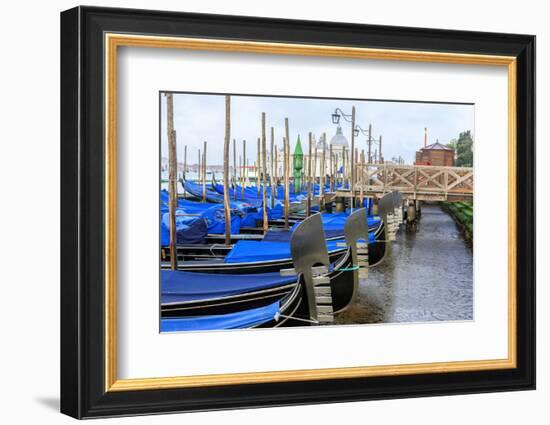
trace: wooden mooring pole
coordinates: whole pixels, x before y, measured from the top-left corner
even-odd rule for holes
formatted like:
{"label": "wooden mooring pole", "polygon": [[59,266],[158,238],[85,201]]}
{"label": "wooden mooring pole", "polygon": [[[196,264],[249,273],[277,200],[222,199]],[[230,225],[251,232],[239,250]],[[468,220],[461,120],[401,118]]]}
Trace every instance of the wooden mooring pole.
{"label": "wooden mooring pole", "polygon": [[[182,175],[182,179],[185,183],[186,178],[187,164],[187,145],[185,145],[184,148],[184,162]],[[186,194],[185,185],[183,185],[183,197],[186,198]]]}
{"label": "wooden mooring pole", "polygon": [[[244,179],[242,161],[242,156],[239,155],[239,181],[242,186],[244,186]],[[235,194],[237,191],[237,187],[235,187]]]}
{"label": "wooden mooring pole", "polygon": [[271,208],[274,208],[275,204],[275,197],[274,178],[275,168],[274,155],[274,151],[275,147],[274,142],[274,127],[271,127],[270,153],[270,192]]}
{"label": "wooden mooring pole", "polygon": [[290,183],[289,181],[290,165],[289,153],[290,149],[289,144],[290,144],[289,137],[289,127],[288,118],[285,118],[285,127],[284,150],[284,173],[285,189],[284,210],[284,228],[287,229],[289,228],[289,187]]}
{"label": "wooden mooring pole", "polygon": [[322,138],[323,138],[321,164],[321,169],[320,174],[321,172],[320,181],[319,206],[319,211],[321,211],[321,206],[324,206],[325,181],[325,177],[326,173],[325,174],[326,160],[326,133],[323,133]]}
{"label": "wooden mooring pole", "polygon": [[198,152],[198,156],[197,175],[197,184],[201,184],[199,183],[203,180],[201,178],[202,170],[202,159],[201,150],[199,147]]}
{"label": "wooden mooring pole", "polygon": [[355,149],[355,120],[356,110],[354,105],[352,108],[352,115],[351,120],[352,118],[351,141],[351,156],[350,160],[351,166],[351,181],[350,185],[351,197],[351,211],[352,213],[355,206],[355,160],[356,156]]}
{"label": "wooden mooring pole", "polygon": [[364,178],[365,158],[365,153],[363,149],[361,151],[361,159],[360,178],[360,182],[361,186],[360,191],[360,208],[364,207],[363,206],[364,198]]}
{"label": "wooden mooring pole", "polygon": [[368,160],[368,164],[371,164],[372,162],[371,150],[372,138],[372,124],[369,124],[368,133],[368,152],[367,156]]}
{"label": "wooden mooring pole", "polygon": [[233,189],[234,200],[238,199],[237,198],[237,162],[236,157],[237,159],[236,150],[236,141],[237,140],[233,139],[233,174],[232,172],[233,177],[232,181]]}
{"label": "wooden mooring pole", "polygon": [[230,133],[230,96],[225,96],[225,127],[224,150],[224,161],[223,165],[224,173],[223,177],[224,193],[224,202],[225,224],[225,244],[230,246],[231,238],[231,220],[229,188],[229,155]]}
{"label": "wooden mooring pole", "polygon": [[306,210],[306,215],[309,216],[311,212],[311,200],[312,178],[312,171],[311,167],[312,161],[312,134],[313,133],[309,132],[309,144],[308,155],[307,168],[308,172],[307,179],[307,187]]}
{"label": "wooden mooring pole", "polygon": [[267,186],[266,177],[267,173],[267,169],[266,140],[266,127],[265,122],[266,116],[265,112],[262,112],[261,120],[262,132],[262,195],[263,217],[263,229],[264,233],[267,233],[268,229],[267,198],[267,191],[266,193]]}
{"label": "wooden mooring pole", "polygon": [[275,184],[277,192],[277,198],[278,196],[279,176],[279,172],[278,168],[279,164],[278,156],[279,154],[277,144],[275,144],[274,147],[275,162],[274,167],[274,176]]}
{"label": "wooden mooring pole", "polygon": [[202,184],[202,201],[206,203],[206,184],[207,164],[207,159],[206,161],[207,155],[207,143],[208,142],[204,141],[203,148],[203,163]]}
{"label": "wooden mooring pole", "polygon": [[245,198],[245,188],[248,172],[247,166],[246,151],[246,140],[243,140],[243,172],[242,191],[242,195],[243,201]]}
{"label": "wooden mooring pole", "polygon": [[314,143],[313,149],[314,153],[314,157],[312,174],[313,182],[313,187],[312,191],[313,195],[311,196],[315,197],[315,186],[317,183],[317,158],[318,154],[317,149],[317,144],[315,141]]}
{"label": "wooden mooring pole", "polygon": [[330,184],[329,191],[332,192],[334,191],[334,178],[335,172],[334,174],[333,152],[332,143],[329,147],[329,172]]}
{"label": "wooden mooring pole", "polygon": [[166,94],[167,102],[167,117],[168,123],[167,128],[168,132],[169,156],[169,225],[170,247],[170,266],[171,270],[177,270],[177,251],[176,247],[177,241],[176,216],[177,202],[177,188],[176,184],[177,180],[177,157],[176,132],[174,128],[173,95],[169,93]]}
{"label": "wooden mooring pole", "polygon": [[261,193],[260,175],[261,155],[261,142],[260,138],[258,138],[257,143],[257,152],[256,173],[256,182],[258,198],[260,197]]}

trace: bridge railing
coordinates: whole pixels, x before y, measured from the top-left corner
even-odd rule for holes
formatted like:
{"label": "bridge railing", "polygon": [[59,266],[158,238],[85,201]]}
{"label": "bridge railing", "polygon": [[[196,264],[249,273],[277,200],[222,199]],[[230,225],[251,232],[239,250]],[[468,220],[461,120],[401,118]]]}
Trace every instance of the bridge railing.
{"label": "bridge railing", "polygon": [[446,200],[450,198],[472,198],[474,189],[474,172],[472,167],[453,167],[383,164],[358,164],[356,170],[356,190],[361,190],[367,194],[385,193],[396,190],[406,195],[411,195],[418,199],[429,199]]}

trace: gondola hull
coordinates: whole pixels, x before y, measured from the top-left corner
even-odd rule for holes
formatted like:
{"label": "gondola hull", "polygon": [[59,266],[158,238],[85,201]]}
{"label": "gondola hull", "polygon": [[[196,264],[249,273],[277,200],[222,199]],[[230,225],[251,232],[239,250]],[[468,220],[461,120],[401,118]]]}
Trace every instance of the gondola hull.
{"label": "gondola hull", "polygon": [[[209,299],[198,302],[178,303],[173,303],[162,305],[161,310],[162,317],[175,317],[220,314],[226,314],[236,311],[262,307],[287,296],[294,291],[299,282],[269,289],[254,291],[227,297]],[[354,270],[349,249],[344,249],[330,258],[335,267],[328,275],[332,294],[334,311],[339,312],[346,308],[352,300],[357,272]],[[264,267],[250,273],[265,273],[275,271]],[[292,261],[290,263],[283,268],[292,269]],[[231,273],[238,273],[237,269],[231,268]],[[240,274],[243,272],[243,268],[239,268]],[[218,273],[225,273],[218,269]],[[271,264],[272,268],[278,267]],[[214,273],[211,268],[210,272]]]}
{"label": "gondola hull", "polygon": [[[223,245],[221,234],[219,239],[215,239],[212,235],[210,240],[218,241],[218,243],[206,244],[195,244],[181,245],[177,246],[178,258],[178,270],[212,273],[259,273],[271,271],[277,271],[283,268],[292,268],[292,262],[289,258],[279,262],[269,262],[238,264],[224,263],[223,259],[231,250],[233,246]],[[385,229],[384,223],[381,221],[378,227],[375,231],[375,241],[369,244],[369,265],[374,266],[380,263],[384,258],[386,252]],[[161,247],[161,263],[164,268],[168,268],[170,261],[169,249],[165,247]],[[338,256],[338,252],[329,253],[332,263]],[[341,239],[342,236],[331,238],[327,238],[327,240],[334,240]],[[232,242],[236,242],[241,239],[235,238]]]}
{"label": "gondola hull", "polygon": [[[161,328],[162,332],[173,332],[210,330],[214,329],[210,321],[215,320],[220,329],[265,328],[274,328],[284,326],[303,326],[309,324],[300,319],[308,316],[309,313],[303,284],[299,283],[294,285],[291,291],[279,298],[263,305],[255,305],[250,304],[250,309],[243,304],[236,308],[223,311],[214,312],[214,310],[206,311],[200,315],[176,315],[162,314],[161,319]],[[251,312],[267,308],[270,314],[252,324],[249,322],[243,324],[242,320],[235,320],[236,317],[248,314]],[[273,310],[273,306],[276,306],[276,310]],[[204,322],[207,322],[207,326],[204,326]]]}

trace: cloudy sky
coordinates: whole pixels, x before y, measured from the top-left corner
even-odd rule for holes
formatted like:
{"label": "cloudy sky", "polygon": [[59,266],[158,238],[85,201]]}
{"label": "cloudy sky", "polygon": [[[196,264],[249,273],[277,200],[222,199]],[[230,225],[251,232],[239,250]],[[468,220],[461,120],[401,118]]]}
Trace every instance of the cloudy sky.
{"label": "cloudy sky", "polygon": [[[438,141],[445,143],[458,136],[461,131],[471,130],[474,134],[474,105],[467,105],[361,100],[309,99],[274,97],[240,96],[232,95],[231,100],[231,139],[237,139],[237,156],[241,153],[242,139],[247,140],[247,156],[251,165],[256,157],[257,138],[261,135],[261,113],[266,112],[267,144],[269,150],[270,126],[275,128],[275,143],[281,148],[284,134],[284,119],[288,116],[292,151],[299,135],[306,154],[308,131],[314,133],[317,139],[326,131],[328,140],[334,135],[336,128],[331,119],[331,115],[337,107],[350,114],[352,106],[356,106],[356,123],[365,129],[372,123],[373,137],[383,136],[383,155],[386,160],[400,156],[408,163],[413,163],[415,151],[423,145],[424,127],[428,127],[428,143]],[[188,164],[197,163],[197,153],[204,140],[208,142],[207,162],[211,165],[223,164],[223,145],[225,126],[225,103],[223,95],[191,94],[174,94],[174,124],[177,135],[178,162],[183,162],[183,151],[186,144],[188,151]],[[166,97],[161,94],[161,155],[167,158],[167,131]],[[350,141],[351,125],[342,118],[340,122],[345,136]],[[356,147],[366,150],[366,137],[360,134],[356,139]]]}

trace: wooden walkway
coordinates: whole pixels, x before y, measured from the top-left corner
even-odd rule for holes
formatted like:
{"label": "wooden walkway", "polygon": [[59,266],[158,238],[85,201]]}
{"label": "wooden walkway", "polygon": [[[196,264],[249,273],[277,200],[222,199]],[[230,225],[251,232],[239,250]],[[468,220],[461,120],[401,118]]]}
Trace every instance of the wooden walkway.
{"label": "wooden walkway", "polygon": [[[393,191],[400,191],[405,199],[441,201],[469,201],[473,200],[474,184],[474,173],[473,168],[465,167],[451,167],[381,164],[357,165],[356,179],[354,190],[358,196],[362,191],[364,196],[381,196],[386,193]],[[350,191],[345,191],[335,196],[351,196]]]}

